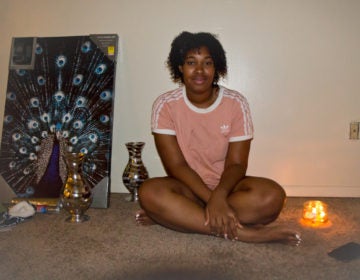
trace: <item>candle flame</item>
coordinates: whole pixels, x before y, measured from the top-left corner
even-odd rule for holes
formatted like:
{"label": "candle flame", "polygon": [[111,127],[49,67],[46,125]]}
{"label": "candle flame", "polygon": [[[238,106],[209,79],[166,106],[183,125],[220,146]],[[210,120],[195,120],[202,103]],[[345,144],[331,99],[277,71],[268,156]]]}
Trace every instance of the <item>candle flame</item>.
{"label": "candle flame", "polygon": [[302,218],[302,224],[315,227],[322,226],[328,222],[327,204],[321,201],[317,200],[315,201],[308,201],[304,203],[303,213]]}

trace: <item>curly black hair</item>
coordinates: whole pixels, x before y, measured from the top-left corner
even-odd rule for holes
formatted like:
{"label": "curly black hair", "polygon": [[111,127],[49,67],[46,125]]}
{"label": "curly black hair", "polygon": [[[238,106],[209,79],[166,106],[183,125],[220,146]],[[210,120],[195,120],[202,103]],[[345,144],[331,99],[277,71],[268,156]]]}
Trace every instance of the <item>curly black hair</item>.
{"label": "curly black hair", "polygon": [[189,51],[203,47],[207,47],[212,58],[214,62],[215,70],[215,75],[213,83],[216,86],[221,76],[222,78],[225,77],[227,73],[227,65],[225,52],[221,44],[215,35],[206,32],[192,33],[185,31],[181,33],[172,41],[171,48],[167,61],[167,65],[169,69],[172,80],[176,83],[183,83],[183,76],[178,67],[184,64],[186,55]]}

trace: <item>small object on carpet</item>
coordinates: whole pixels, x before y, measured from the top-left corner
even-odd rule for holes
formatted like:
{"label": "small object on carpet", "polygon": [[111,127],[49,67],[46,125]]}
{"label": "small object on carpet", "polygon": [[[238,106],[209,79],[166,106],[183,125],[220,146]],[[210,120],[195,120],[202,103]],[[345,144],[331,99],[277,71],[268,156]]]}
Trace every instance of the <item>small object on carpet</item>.
{"label": "small object on carpet", "polygon": [[8,211],[2,213],[0,219],[0,231],[5,231],[10,230],[10,228],[20,223],[33,217],[35,213],[35,209],[32,205],[25,201],[22,201],[9,208]]}
{"label": "small object on carpet", "polygon": [[328,253],[328,255],[336,259],[341,261],[346,262],[353,260],[354,260],[360,257],[360,245],[357,243],[353,242],[349,242],[335,249]]}

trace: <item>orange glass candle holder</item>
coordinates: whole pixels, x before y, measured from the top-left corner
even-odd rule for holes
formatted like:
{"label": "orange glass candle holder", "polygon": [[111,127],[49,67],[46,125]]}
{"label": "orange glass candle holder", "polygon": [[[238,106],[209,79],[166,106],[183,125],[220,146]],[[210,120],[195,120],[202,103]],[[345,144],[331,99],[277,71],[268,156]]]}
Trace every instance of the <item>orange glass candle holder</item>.
{"label": "orange glass candle holder", "polygon": [[327,204],[321,201],[317,200],[313,200],[309,201],[306,201],[303,206],[303,213],[302,218],[305,223],[305,224],[313,226],[320,226],[328,222],[328,208]]}

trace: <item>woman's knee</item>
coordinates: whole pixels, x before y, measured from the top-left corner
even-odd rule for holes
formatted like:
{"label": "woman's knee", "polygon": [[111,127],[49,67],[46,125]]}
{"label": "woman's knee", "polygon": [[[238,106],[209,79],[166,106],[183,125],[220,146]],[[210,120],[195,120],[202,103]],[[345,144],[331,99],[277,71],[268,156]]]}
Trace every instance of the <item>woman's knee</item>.
{"label": "woman's knee", "polygon": [[158,179],[156,178],[150,178],[143,182],[140,187],[138,192],[139,196],[139,199],[141,203],[147,202],[148,200],[152,200],[157,197],[156,193],[158,192],[157,187],[159,184]]}
{"label": "woman's knee", "polygon": [[270,179],[264,179],[263,184],[263,192],[261,195],[262,202],[263,206],[269,209],[279,210],[280,211],[284,203],[286,196],[286,194],[283,188],[276,182]]}
{"label": "woman's knee", "polygon": [[238,211],[237,210],[238,217],[242,219],[244,222],[254,224],[265,224],[274,221],[280,213],[283,207],[286,196],[284,189],[277,183],[270,179],[253,177],[246,181],[244,185],[240,187],[232,198],[232,203]]}
{"label": "woman's knee", "polygon": [[266,179],[264,185],[265,183],[265,188],[268,192],[269,199],[274,200],[272,201],[277,201],[281,203],[285,200],[286,196],[286,194],[283,188],[276,182],[270,179]]}
{"label": "woman's knee", "polygon": [[279,184],[274,181],[267,179],[266,184],[265,182],[267,191],[263,198],[263,202],[259,205],[262,209],[263,214],[264,212],[263,224],[267,224],[274,221],[279,215],[281,211],[283,208],[286,197],[286,194],[284,190]]}
{"label": "woman's knee", "polygon": [[284,190],[278,183],[273,180],[267,178],[255,177],[248,177],[241,182],[235,191],[244,191],[251,195],[254,199],[259,201],[261,205],[262,204],[267,204],[271,205],[278,204],[282,204],[286,197],[286,194]]}

